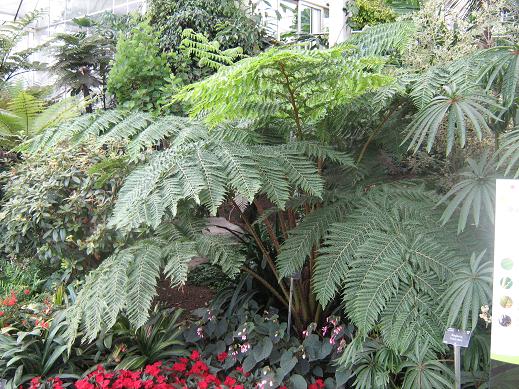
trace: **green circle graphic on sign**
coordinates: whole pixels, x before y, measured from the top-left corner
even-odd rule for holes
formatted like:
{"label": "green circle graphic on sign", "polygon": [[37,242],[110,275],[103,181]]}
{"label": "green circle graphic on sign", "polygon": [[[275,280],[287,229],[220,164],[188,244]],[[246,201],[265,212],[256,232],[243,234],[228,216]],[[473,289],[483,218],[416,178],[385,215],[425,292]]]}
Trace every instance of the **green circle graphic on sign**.
{"label": "green circle graphic on sign", "polygon": [[502,268],[506,270],[511,270],[513,266],[513,260],[509,258],[506,258],[502,260],[501,263]]}
{"label": "green circle graphic on sign", "polygon": [[511,278],[509,277],[503,277],[500,281],[500,286],[505,289],[509,289],[513,286],[513,282]]}

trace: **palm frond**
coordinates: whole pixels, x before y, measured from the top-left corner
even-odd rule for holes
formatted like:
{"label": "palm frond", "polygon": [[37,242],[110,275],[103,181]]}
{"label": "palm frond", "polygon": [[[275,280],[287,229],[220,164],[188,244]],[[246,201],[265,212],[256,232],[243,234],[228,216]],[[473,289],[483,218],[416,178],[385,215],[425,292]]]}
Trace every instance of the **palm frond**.
{"label": "palm frond", "polygon": [[458,226],[458,233],[462,232],[466,227],[469,215],[472,213],[474,225],[479,227],[482,209],[492,224],[494,220],[495,188],[495,169],[493,161],[487,154],[483,154],[479,162],[469,157],[467,160],[468,168],[459,173],[463,179],[454,185],[440,201],[440,203],[446,203],[448,200],[448,205],[441,217],[443,224],[447,223],[459,207],[460,211]]}
{"label": "palm frond", "polygon": [[416,152],[426,142],[426,151],[430,152],[441,128],[445,128],[446,144],[447,155],[451,152],[457,137],[460,147],[465,147],[468,129],[472,128],[480,141],[483,136],[483,132],[492,133],[487,123],[488,118],[499,120],[488,108],[497,107],[496,102],[488,96],[470,87],[444,86],[444,94],[435,97],[423,108],[417,113],[407,129],[407,134],[402,144],[409,142],[408,148]]}

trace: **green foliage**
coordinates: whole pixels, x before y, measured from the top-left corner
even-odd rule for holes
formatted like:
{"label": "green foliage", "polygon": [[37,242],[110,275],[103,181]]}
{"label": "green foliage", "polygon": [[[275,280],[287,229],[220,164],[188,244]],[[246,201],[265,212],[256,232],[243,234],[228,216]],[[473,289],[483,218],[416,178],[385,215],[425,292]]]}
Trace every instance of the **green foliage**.
{"label": "green foliage", "polygon": [[208,140],[203,143],[194,143],[178,148],[172,147],[164,151],[155,153],[146,164],[139,167],[130,174],[120,192],[112,220],[111,225],[121,229],[137,228],[141,223],[155,227],[159,225],[166,212],[176,215],[178,203],[183,200],[192,200],[198,204],[203,204],[213,215],[231,191],[242,196],[251,202],[258,193],[265,193],[269,199],[282,208],[296,189],[317,197],[323,196],[323,182],[312,159],[311,151],[286,145],[272,146],[248,146],[242,144]]}
{"label": "green foliage", "polygon": [[12,258],[19,262],[22,258],[35,257],[60,262],[65,259],[82,258],[85,254],[99,258],[103,251],[111,249],[112,234],[105,234],[105,223],[115,197],[115,192],[117,185],[117,175],[102,188],[96,188],[96,175],[88,175],[88,169],[100,161],[110,156],[110,152],[101,151],[95,148],[86,147],[71,153],[65,150],[54,151],[52,155],[44,154],[27,159],[6,173],[7,180],[4,197],[1,204],[0,219],[0,248]]}
{"label": "green foliage", "polygon": [[14,77],[29,70],[41,68],[41,64],[31,61],[30,57],[37,49],[31,49],[20,51],[14,51],[17,46],[29,33],[30,27],[35,21],[41,17],[42,11],[27,12],[24,16],[13,22],[9,21],[2,24],[0,28],[0,88],[5,87],[6,83]]}
{"label": "green foliage", "polygon": [[34,291],[40,286],[43,281],[41,278],[41,270],[34,264],[30,263],[24,266],[19,264],[15,264],[6,260],[0,260],[0,298],[8,296],[11,291],[21,291],[27,289],[30,291]]}
{"label": "green foliage", "polygon": [[473,223],[476,227],[480,225],[481,212],[486,210],[487,222],[493,223],[494,219],[495,195],[495,177],[496,175],[494,163],[485,153],[478,162],[471,158],[467,159],[468,167],[458,174],[464,178],[455,184],[439,202],[448,202],[448,206],[442,215],[441,219],[444,224],[448,222],[458,208],[461,206],[458,227],[458,234],[466,228],[469,215],[472,212],[473,219]]}
{"label": "green foliage", "polygon": [[495,102],[489,97],[468,87],[444,86],[444,94],[436,96],[422,109],[415,115],[413,122],[409,125],[404,143],[410,141],[409,148],[416,152],[426,142],[426,150],[430,152],[441,126],[446,124],[445,134],[446,140],[446,155],[451,152],[457,137],[460,147],[464,147],[466,142],[468,125],[474,130],[478,140],[482,139],[484,131],[492,133],[487,123],[489,119],[497,119],[489,109],[496,106]]}
{"label": "green foliage", "polygon": [[168,82],[171,73],[167,64],[168,56],[159,49],[160,35],[146,22],[140,22],[131,31],[128,36],[123,36],[118,40],[114,60],[108,78],[108,91],[114,95],[120,105],[129,109],[139,109],[147,111],[153,111],[158,109],[162,103],[163,89]]}
{"label": "green foliage", "polygon": [[439,342],[444,324],[435,311],[434,301],[443,293],[445,283],[452,275],[453,269],[461,265],[454,259],[453,250],[456,246],[445,228],[441,228],[436,221],[439,215],[433,211],[434,197],[421,189],[412,187],[407,190],[386,188],[372,190],[367,196],[356,204],[358,208],[343,222],[332,225],[325,239],[325,244],[317,258],[313,284],[318,299],[324,307],[337,293],[342,291],[345,311],[358,328],[358,336],[366,336],[377,327],[381,332],[384,343],[397,353],[402,353],[417,342],[428,341],[436,349],[443,348]]}
{"label": "green foliage", "polygon": [[406,21],[396,21],[398,22],[386,23],[366,28],[361,32],[353,35],[347,42],[357,46],[363,55],[382,55],[394,52],[402,52],[409,43],[417,27],[412,22]]}
{"label": "green foliage", "polygon": [[402,389],[411,389],[415,388],[426,389],[435,389],[437,388],[448,389],[452,387],[453,376],[452,371],[448,368],[440,361],[434,358],[429,351],[427,344],[423,345],[417,343],[414,348],[412,353],[407,355],[407,360],[399,367],[405,370],[405,378],[403,384]]}
{"label": "green foliage", "polygon": [[49,128],[57,125],[79,115],[80,111],[84,104],[81,100],[75,97],[66,98],[45,108],[45,102],[25,91],[20,91],[7,105],[8,110],[0,110],[0,146],[13,147],[24,141],[33,138],[43,131]]}
{"label": "green foliage", "polygon": [[353,4],[353,16],[350,23],[351,23],[353,29],[360,30],[367,26],[371,26],[390,22],[394,21],[396,17],[396,13],[388,6],[384,0],[356,0]]}
{"label": "green foliage", "polygon": [[190,29],[187,29],[182,32],[182,41],[179,49],[188,57],[192,56],[198,60],[198,64],[201,68],[206,67],[216,70],[223,66],[231,65],[238,59],[243,56],[243,51],[240,47],[232,48],[222,51],[220,48],[220,43],[217,41],[209,41],[203,34],[197,33]]}
{"label": "green foliage", "polygon": [[80,328],[84,337],[93,341],[100,330],[107,328],[111,328],[116,322],[119,313],[124,311],[132,328],[139,328],[149,320],[149,310],[156,292],[157,281],[162,272],[169,278],[173,286],[183,285],[187,279],[188,265],[191,259],[196,256],[206,256],[213,264],[217,264],[234,277],[245,259],[239,251],[235,241],[225,236],[206,236],[201,233],[205,226],[205,222],[189,220],[186,216],[180,223],[170,225],[161,231],[154,237],[138,240],[134,244],[115,253],[107,259],[95,270],[88,275],[84,285],[77,298],[77,303],[70,309],[69,316],[71,324],[69,335],[71,342],[77,335]]}
{"label": "green foliage", "polygon": [[240,47],[248,55],[256,54],[267,45],[265,30],[260,25],[257,16],[249,14],[247,7],[232,0],[213,1],[209,0],[184,0],[178,1],[154,0],[149,3],[148,15],[152,25],[160,35],[160,48],[166,52],[173,54],[170,64],[171,68],[176,75],[189,82],[198,80],[212,73],[211,68],[199,68],[197,59],[182,54],[181,44],[184,39],[183,34],[184,30],[189,29],[197,32],[205,37],[210,41],[215,41],[219,43],[219,48],[224,51]]}
{"label": "green foliage", "polygon": [[287,324],[275,311],[261,310],[261,306],[246,293],[241,292],[242,283],[227,296],[225,291],[206,309],[202,308],[194,311],[199,319],[189,325],[184,332],[184,337],[188,345],[193,345],[200,349],[203,357],[216,362],[214,367],[217,372],[228,370],[237,363],[246,371],[251,373],[251,381],[263,380],[274,387],[284,384],[300,382],[301,386],[294,387],[305,387],[316,378],[321,378],[330,387],[344,384],[348,379],[347,375],[337,371],[331,362],[340,352],[341,342],[351,335],[351,329],[338,322],[338,318],[332,317],[333,323],[326,325],[327,335],[323,337],[316,328],[315,323],[309,326],[303,340],[287,335]]}
{"label": "green foliage", "polygon": [[478,315],[480,307],[487,305],[491,298],[492,294],[491,290],[492,278],[492,264],[483,251],[479,256],[472,254],[469,265],[469,267],[457,270],[449,286],[444,295],[444,314],[448,312],[448,325],[458,324],[459,328],[474,331],[478,322]]}
{"label": "green foliage", "polygon": [[203,115],[207,122],[214,125],[226,120],[269,118],[277,117],[292,119],[296,126],[297,135],[301,140],[306,122],[321,118],[330,110],[354,97],[387,84],[392,79],[380,73],[382,62],[380,58],[355,58],[352,48],[336,47],[332,49],[313,51],[302,51],[294,49],[271,49],[255,57],[243,59],[233,66],[224,68],[210,78],[185,87],[174,100],[191,103],[189,112],[193,116]]}
{"label": "green foliage", "polygon": [[[0,370],[2,377],[8,379],[7,388],[13,389],[29,382],[35,376],[58,376],[64,378],[77,378],[84,371],[104,357],[102,353],[97,354],[98,350],[94,344],[82,346],[76,343],[71,353],[67,353],[67,340],[65,336],[67,327],[64,311],[58,311],[50,322],[48,329],[43,328],[41,323],[31,329],[19,329],[17,324],[2,329],[0,333]],[[32,315],[42,314],[35,310]],[[33,325],[35,319],[31,319],[31,324]]]}
{"label": "green foliage", "polygon": [[136,370],[158,361],[163,361],[171,359],[172,357],[185,354],[184,348],[185,346],[182,340],[182,329],[179,322],[182,310],[166,309],[160,309],[157,305],[150,315],[150,319],[143,326],[136,330],[131,326],[128,320],[124,317],[119,318],[112,330],[104,338],[104,342],[115,348],[112,354],[112,358],[122,358],[115,369],[129,369]]}
{"label": "green foliage", "polygon": [[[116,36],[115,32],[107,27],[111,24],[105,21],[99,24],[90,19],[85,18],[81,19],[72,20],[79,28],[77,33],[57,33],[50,43],[50,49],[56,59],[48,70],[58,76],[57,85],[64,87],[74,95],[81,93],[86,100],[98,87],[104,108],[106,108],[106,98],[105,94],[106,84],[106,78],[109,70],[109,66],[115,52]],[[87,111],[92,113],[92,105],[87,105]]]}

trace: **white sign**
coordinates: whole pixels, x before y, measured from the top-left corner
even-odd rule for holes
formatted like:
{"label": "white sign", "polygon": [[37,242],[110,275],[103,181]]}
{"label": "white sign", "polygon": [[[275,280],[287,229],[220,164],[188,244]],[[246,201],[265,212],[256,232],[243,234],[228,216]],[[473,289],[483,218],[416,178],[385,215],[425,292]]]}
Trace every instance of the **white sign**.
{"label": "white sign", "polygon": [[514,364],[519,364],[519,180],[512,180],[498,179],[496,183],[495,245],[494,252],[494,270],[491,343],[491,359]]}

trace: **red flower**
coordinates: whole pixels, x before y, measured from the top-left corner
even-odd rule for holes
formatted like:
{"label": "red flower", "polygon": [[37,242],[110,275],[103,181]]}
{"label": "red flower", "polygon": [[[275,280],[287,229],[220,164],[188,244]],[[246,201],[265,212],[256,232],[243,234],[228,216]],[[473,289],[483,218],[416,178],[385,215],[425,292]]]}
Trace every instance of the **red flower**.
{"label": "red flower", "polygon": [[224,385],[231,387],[232,386],[236,383],[236,379],[233,378],[229,376],[227,376],[224,382]]}
{"label": "red flower", "polygon": [[217,356],[217,360],[222,363],[226,360],[228,356],[227,352],[224,351],[224,352],[218,354]]}
{"label": "red flower", "polygon": [[30,389],[38,389],[40,385],[40,378],[42,378],[38,376],[33,378],[32,378],[30,382]]}
{"label": "red flower", "polygon": [[30,290],[28,289],[26,289],[22,292],[26,295],[29,295],[30,294]]}
{"label": "red flower", "polygon": [[192,367],[190,371],[190,374],[195,374],[203,376],[208,371],[208,367],[205,363],[201,361],[197,361]]}
{"label": "red flower", "polygon": [[199,359],[200,359],[200,354],[197,350],[193,350],[190,357],[191,360],[195,361]]}
{"label": "red flower", "polygon": [[163,363],[159,361],[151,365],[146,366],[144,372],[154,377],[157,377],[160,373],[160,367],[162,364]]}
{"label": "red flower", "polygon": [[325,385],[323,380],[321,379],[317,379],[316,378],[315,383],[309,385],[308,388],[309,389],[320,389],[325,388]]}
{"label": "red flower", "polygon": [[78,381],[75,384],[75,388],[78,389],[95,389],[94,385],[89,382],[85,379],[84,380]]}
{"label": "red flower", "polygon": [[178,372],[182,372],[186,370],[186,367],[187,369],[186,363],[183,363],[177,362],[173,364],[172,369],[173,370]]}
{"label": "red flower", "polygon": [[0,311],[0,317],[2,317],[5,313],[2,311]]}

